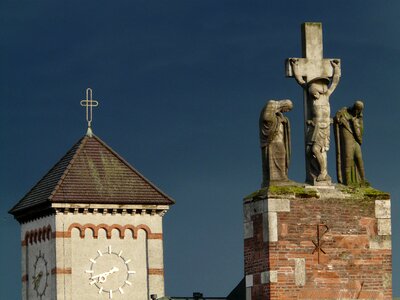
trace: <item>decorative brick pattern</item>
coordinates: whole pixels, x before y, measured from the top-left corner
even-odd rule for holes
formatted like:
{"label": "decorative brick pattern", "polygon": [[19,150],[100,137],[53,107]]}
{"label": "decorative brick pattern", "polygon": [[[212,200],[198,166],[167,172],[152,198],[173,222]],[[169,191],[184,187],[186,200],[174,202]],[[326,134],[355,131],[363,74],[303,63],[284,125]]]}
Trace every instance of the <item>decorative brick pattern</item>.
{"label": "decorative brick pattern", "polygon": [[[269,205],[269,200],[275,199],[272,194],[271,199],[245,199],[245,223],[252,222],[252,234],[244,237],[244,252],[247,300],[276,299],[392,299],[392,289],[391,280],[392,266],[390,220],[390,200],[348,199],[329,197],[320,199],[314,198],[298,198],[288,199]],[[320,226],[320,251],[315,251],[317,225],[326,225],[330,229],[325,232],[324,226]],[[276,215],[276,221],[270,215]],[[268,207],[273,208],[273,211],[268,211]]]}
{"label": "decorative brick pattern", "polygon": [[43,242],[47,240],[50,240],[52,236],[52,229],[50,225],[48,225],[40,228],[31,230],[26,232],[25,234],[25,238],[21,243],[22,246],[26,246],[29,244],[34,244]]}
{"label": "decorative brick pattern", "polygon": [[148,275],[155,275],[164,276],[164,271],[163,269],[149,268],[148,271]]}
{"label": "decorative brick pattern", "polygon": [[71,232],[69,231],[64,232],[62,231],[55,231],[57,232],[53,232],[52,236],[53,240],[55,238],[71,238]]}
{"label": "decorative brick pattern", "polygon": [[83,225],[78,223],[71,224],[66,232],[58,231],[53,233],[52,236],[54,238],[70,238],[72,229],[77,228],[79,232],[81,238],[85,238],[85,233],[86,229],[90,229],[92,231],[94,239],[97,239],[99,230],[102,229],[106,231],[106,235],[107,239],[111,238],[112,231],[115,229],[118,232],[120,239],[124,239],[126,230],[130,230],[132,233],[134,239],[137,239],[138,231],[143,229],[146,233],[148,239],[163,239],[162,233],[152,233],[150,228],[147,225],[141,224],[137,226],[129,225],[124,225],[124,226],[117,224],[108,225],[106,224],[100,224],[96,225],[89,223]]}
{"label": "decorative brick pattern", "polygon": [[72,269],[70,268],[54,268],[51,270],[51,274],[72,274]]}

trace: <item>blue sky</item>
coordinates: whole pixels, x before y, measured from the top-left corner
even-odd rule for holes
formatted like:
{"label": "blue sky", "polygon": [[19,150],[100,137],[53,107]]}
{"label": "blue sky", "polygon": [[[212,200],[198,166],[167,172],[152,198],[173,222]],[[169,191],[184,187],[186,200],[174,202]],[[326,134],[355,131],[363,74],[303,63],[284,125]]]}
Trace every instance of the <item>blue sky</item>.
{"label": "blue sky", "polygon": [[[398,118],[400,107],[397,90],[400,66],[400,17],[400,1],[337,1],[329,6],[320,1],[193,1],[14,1],[2,0],[0,4],[0,111],[1,164],[0,215],[3,254],[0,287],[7,299],[18,299],[20,291],[20,246],[19,225],[7,212],[86,131],[85,113],[79,104],[87,87],[92,87],[100,106],[94,113],[94,132],[160,188],[175,199],[177,203],[165,217],[165,261],[167,294],[189,295],[196,290],[212,296],[227,295],[243,276],[242,198],[260,187],[261,167],[258,143],[258,118],[260,110],[268,99],[292,99],[295,106],[288,114],[292,124],[292,159],[289,175],[292,180],[304,181],[302,90],[293,79],[284,78],[284,59],[301,55],[300,24],[307,21],[322,21],[324,30],[324,56],[342,58],[342,79],[331,98],[332,113],[360,98],[365,102],[364,120],[365,126],[363,152],[367,177],[374,187],[392,193],[393,282],[400,282],[400,222],[396,215],[400,212],[398,174],[400,167],[397,151],[400,146]],[[328,160],[330,173],[335,178],[333,138]],[[400,295],[400,287],[394,284],[395,295]]]}

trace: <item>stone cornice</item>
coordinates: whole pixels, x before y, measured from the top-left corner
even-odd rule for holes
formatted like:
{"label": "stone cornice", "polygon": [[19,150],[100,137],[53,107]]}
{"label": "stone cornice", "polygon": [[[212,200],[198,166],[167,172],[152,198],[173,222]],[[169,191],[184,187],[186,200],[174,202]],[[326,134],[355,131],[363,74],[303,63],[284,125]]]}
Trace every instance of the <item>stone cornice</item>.
{"label": "stone cornice", "polygon": [[158,215],[162,217],[165,215],[169,208],[169,205],[127,205],[105,204],[86,204],[82,203],[78,204],[64,203],[53,203],[52,206],[55,210],[57,214],[100,214],[107,215],[105,214],[118,215],[135,215],[139,214],[144,215],[148,214],[153,215]]}

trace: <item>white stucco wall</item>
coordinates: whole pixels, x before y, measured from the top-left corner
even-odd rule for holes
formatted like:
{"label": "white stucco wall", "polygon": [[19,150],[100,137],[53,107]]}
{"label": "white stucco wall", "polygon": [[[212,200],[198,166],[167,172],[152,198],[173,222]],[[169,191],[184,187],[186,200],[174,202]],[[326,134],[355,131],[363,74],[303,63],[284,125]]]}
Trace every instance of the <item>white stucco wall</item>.
{"label": "white stucco wall", "polygon": [[[56,214],[56,232],[67,232],[71,224],[94,227],[102,224],[106,227],[132,225],[136,227],[148,227],[152,234],[158,234],[147,239],[145,229],[139,229],[135,239],[131,230],[125,230],[125,237],[121,240],[119,231],[115,228],[111,232],[111,238],[107,238],[106,230],[98,229],[98,238],[94,238],[92,229],[87,228],[83,239],[78,228],[71,229],[71,237],[63,237],[59,236],[56,240],[57,248],[57,268],[64,270],[70,269],[72,274],[57,274],[57,299],[69,300],[78,299],[92,300],[90,299],[138,299],[147,300],[151,294],[164,295],[164,275],[150,275],[148,270],[163,270],[163,243],[161,238],[162,228],[162,216],[155,214],[137,214],[131,215],[92,213],[83,214],[70,212],[66,214],[62,213]],[[119,269],[108,275],[103,283],[97,282],[90,284],[92,276],[111,271],[115,267]],[[127,265],[130,271],[135,271],[135,274],[127,274]],[[108,253],[109,246],[111,246],[111,254]],[[97,261],[94,264],[90,259]],[[122,251],[121,257],[117,255]],[[111,295],[109,289],[113,290]],[[103,291],[99,292],[103,286]]]}

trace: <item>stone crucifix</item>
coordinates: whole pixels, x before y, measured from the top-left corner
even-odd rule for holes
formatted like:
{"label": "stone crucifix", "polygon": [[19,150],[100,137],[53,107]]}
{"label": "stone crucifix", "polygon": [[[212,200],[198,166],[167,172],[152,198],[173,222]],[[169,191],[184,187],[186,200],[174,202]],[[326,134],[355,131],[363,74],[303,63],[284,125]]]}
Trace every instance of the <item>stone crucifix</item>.
{"label": "stone crucifix", "polygon": [[295,78],[299,85],[303,86],[304,92],[305,141],[306,171],[306,182],[315,185],[328,185],[332,182],[327,170],[327,151],[329,150],[330,138],[330,128],[331,122],[329,97],[333,92],[338,84],[341,73],[339,59],[329,59],[323,58],[322,23],[304,23],[302,26],[302,52],[303,58],[289,58],[286,62],[286,76]]}

